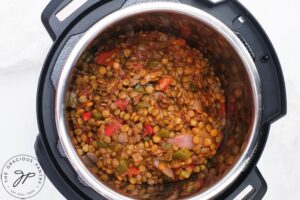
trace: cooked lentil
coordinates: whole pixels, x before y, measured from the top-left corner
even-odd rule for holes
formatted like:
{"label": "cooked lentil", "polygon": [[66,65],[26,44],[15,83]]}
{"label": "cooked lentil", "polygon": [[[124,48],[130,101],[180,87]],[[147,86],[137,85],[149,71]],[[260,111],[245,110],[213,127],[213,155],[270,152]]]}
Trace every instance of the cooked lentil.
{"label": "cooked lentil", "polygon": [[[120,35],[114,44],[110,40],[95,52],[86,52],[92,55],[94,59],[85,60],[86,55],[77,63],[69,89],[69,96],[67,113],[70,135],[79,155],[90,158],[96,165],[90,169],[102,180],[106,181],[110,177],[115,178],[117,182],[128,182],[132,184],[158,184],[164,181],[173,181],[187,179],[194,173],[199,173],[205,169],[208,160],[214,156],[223,138],[222,129],[224,128],[225,114],[224,108],[225,102],[224,92],[219,79],[207,60],[200,51],[187,45],[185,40],[171,35],[156,31],[149,32],[139,32],[131,36]],[[233,159],[229,157],[226,162],[231,163]],[[236,96],[240,94],[236,91]]]}

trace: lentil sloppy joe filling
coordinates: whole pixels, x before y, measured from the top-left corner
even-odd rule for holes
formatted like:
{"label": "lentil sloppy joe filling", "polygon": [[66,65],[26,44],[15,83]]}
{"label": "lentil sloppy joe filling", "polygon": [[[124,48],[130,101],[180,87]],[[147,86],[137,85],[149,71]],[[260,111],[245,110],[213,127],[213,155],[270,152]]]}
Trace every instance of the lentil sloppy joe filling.
{"label": "lentil sloppy joe filling", "polygon": [[222,130],[225,124],[225,97],[220,81],[208,61],[199,50],[189,47],[185,40],[172,35],[156,31],[149,32],[138,32],[131,36],[120,35],[112,40],[106,41],[104,45],[92,47],[76,64],[68,91],[68,96],[67,118],[70,136],[78,153],[87,167],[102,180],[106,181],[112,177],[118,182],[128,182],[132,184],[147,184],[152,185],[161,183],[187,179],[194,173],[198,173],[207,168],[207,161],[215,155],[223,137]]}

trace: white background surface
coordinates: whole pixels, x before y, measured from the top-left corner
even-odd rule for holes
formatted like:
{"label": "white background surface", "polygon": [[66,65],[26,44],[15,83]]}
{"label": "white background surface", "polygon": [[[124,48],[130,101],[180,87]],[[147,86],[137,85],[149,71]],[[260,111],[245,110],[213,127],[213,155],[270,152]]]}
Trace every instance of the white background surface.
{"label": "white background surface", "polygon": [[[35,112],[37,83],[42,65],[52,42],[40,20],[40,15],[49,0],[0,0],[0,131],[1,137],[0,152],[0,168],[10,158],[18,154],[27,154],[35,156],[33,146],[38,131]],[[271,0],[240,0],[254,15],[260,22],[269,36],[279,56],[285,77],[288,101],[288,115],[272,125],[267,145],[258,165],[268,184],[268,190],[264,200],[287,200],[300,199],[300,125],[300,89],[299,67],[300,27],[300,3],[296,0],[275,1]],[[51,184],[47,178],[45,185],[41,192],[32,199],[37,200],[60,200],[64,199]],[[0,184],[0,200],[14,200],[4,190]]]}

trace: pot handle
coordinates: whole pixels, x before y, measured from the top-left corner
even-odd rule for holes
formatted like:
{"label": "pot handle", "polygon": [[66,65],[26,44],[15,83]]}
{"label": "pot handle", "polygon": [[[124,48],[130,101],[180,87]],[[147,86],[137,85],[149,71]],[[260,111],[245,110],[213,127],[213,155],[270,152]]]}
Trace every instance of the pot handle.
{"label": "pot handle", "polygon": [[[112,12],[121,8],[122,7],[126,7],[138,3],[158,1],[164,1],[186,3],[185,1],[191,1],[189,0],[129,0],[51,0],[42,13],[41,18],[43,24],[53,41],[57,39],[60,34],[62,34],[65,29],[67,29],[70,24],[79,17],[83,15],[86,15],[94,9],[100,6],[104,6],[106,7],[100,11],[104,12],[100,14],[104,16]],[[215,4],[210,1],[212,0],[192,0],[191,5],[194,3],[201,3],[209,7]],[[228,1],[226,0],[220,0],[218,2]]]}
{"label": "pot handle", "polygon": [[75,20],[82,15],[86,15],[92,10],[96,8],[105,4],[102,15],[106,15],[110,13],[115,10],[119,9],[123,4],[126,0],[119,0],[115,1],[111,0],[51,0],[42,13],[41,18],[42,22],[52,39],[52,40],[56,40],[60,34],[62,34],[65,29],[67,29],[70,24]]}
{"label": "pot handle", "polygon": [[267,35],[261,26],[258,22],[244,6],[238,1],[234,0],[227,0],[232,4],[239,9],[241,13],[245,16],[247,21],[245,24],[250,27],[251,26],[256,28],[251,30],[247,27],[238,28],[234,28],[242,37],[243,42],[245,42],[249,45],[250,49],[254,50],[254,54],[256,55],[255,62],[261,80],[262,86],[261,90],[262,92],[262,100],[263,106],[262,117],[261,121],[263,125],[268,126],[273,122],[285,115],[287,111],[287,105],[286,92],[283,73],[280,62],[278,58],[275,50]]}
{"label": "pot handle", "polygon": [[44,172],[47,176],[48,177],[52,177],[48,179],[52,182],[52,184],[56,186],[59,190],[67,199],[86,200],[87,198],[82,196],[76,192],[75,193],[76,188],[72,187],[72,186],[62,175],[61,176],[59,171],[56,167],[53,161],[47,152],[46,148],[41,138],[41,137],[40,133],[38,135],[35,142],[34,147],[36,155],[37,158],[44,171]]}
{"label": "pot handle", "polygon": [[237,187],[230,195],[225,198],[225,200],[259,200],[263,198],[267,190],[267,186],[266,182],[257,167],[255,167],[250,173],[244,181],[240,184]]}

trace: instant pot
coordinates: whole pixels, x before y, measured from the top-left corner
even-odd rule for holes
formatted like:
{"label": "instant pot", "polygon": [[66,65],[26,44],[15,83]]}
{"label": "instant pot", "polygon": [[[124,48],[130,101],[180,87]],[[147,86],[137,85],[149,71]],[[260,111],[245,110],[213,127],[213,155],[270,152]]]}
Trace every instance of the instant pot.
{"label": "instant pot", "polygon": [[[284,82],[280,64],[275,51],[266,34],[254,17],[236,0],[171,0],[167,1],[141,0],[52,0],[42,13],[42,21],[54,43],[44,63],[39,82],[37,98],[37,116],[40,134],[36,138],[35,149],[37,157],[48,178],[59,191],[68,199],[76,200],[85,199],[183,199],[261,199],[267,191],[267,185],[256,166],[266,142],[271,124],[286,113],[286,96]],[[226,126],[224,132],[224,139],[215,157],[209,161],[208,170],[214,170],[214,176],[210,175],[204,183],[194,176],[185,181],[152,186],[143,185],[135,186],[125,184],[120,187],[100,181],[85,167],[73,146],[67,130],[65,114],[68,84],[76,62],[82,57],[84,51],[90,48],[95,43],[99,45],[106,40],[119,34],[130,34],[142,30],[157,30],[170,33],[185,39],[191,47],[200,49],[209,60],[220,78],[226,97]],[[182,31],[182,27],[188,27],[188,31]]]}

